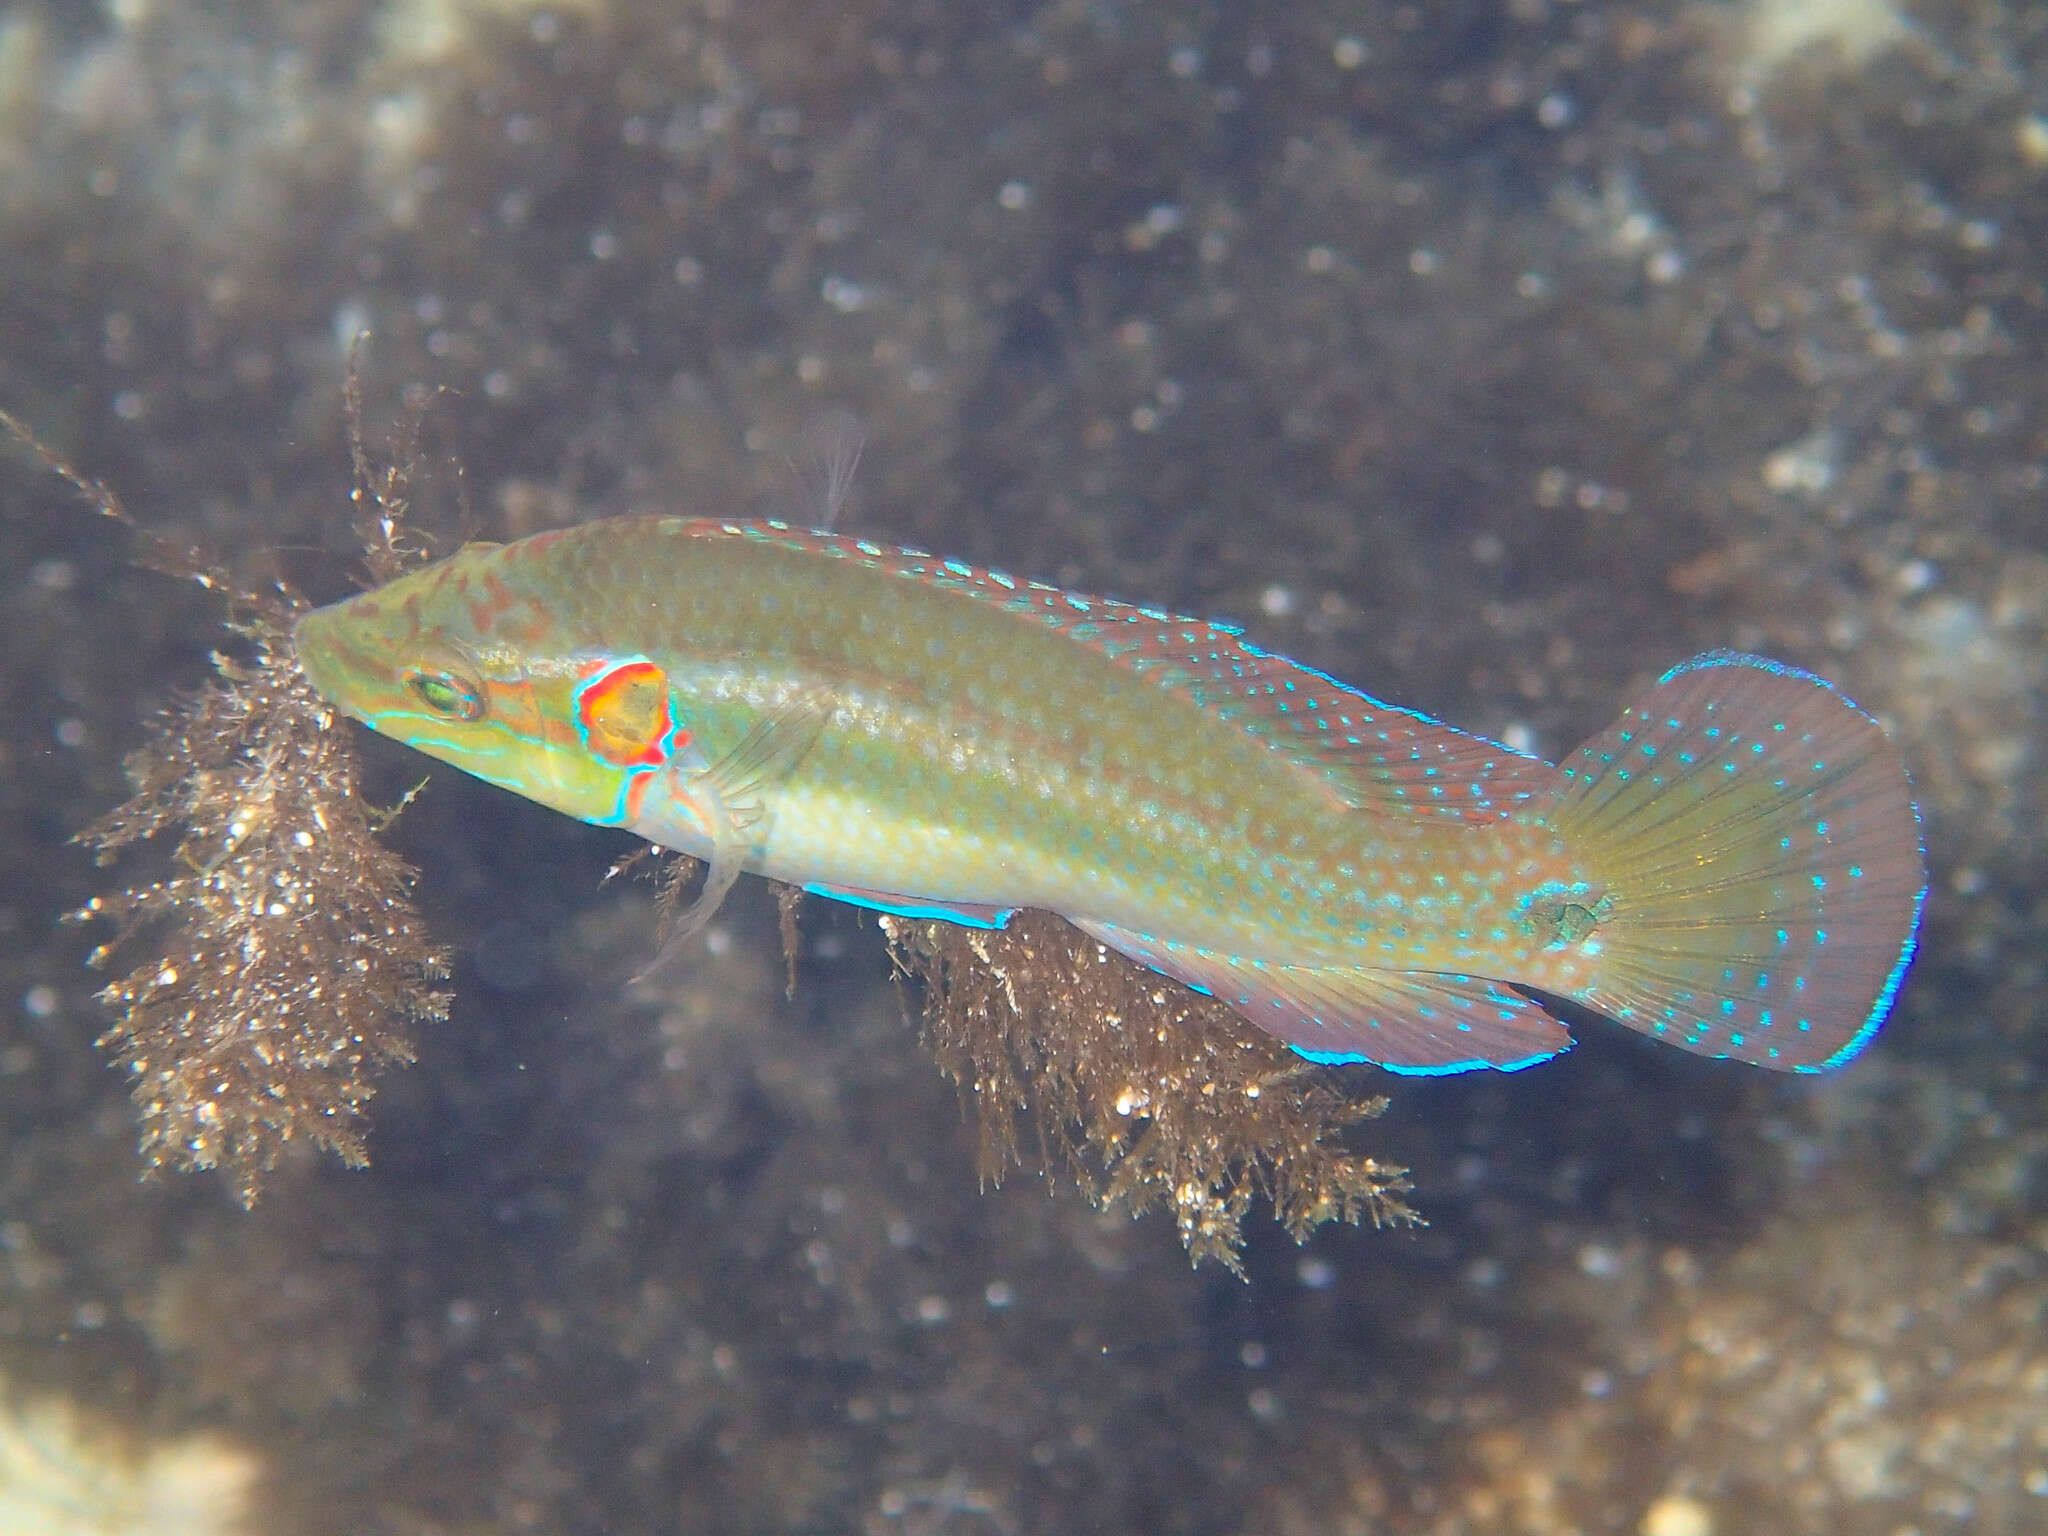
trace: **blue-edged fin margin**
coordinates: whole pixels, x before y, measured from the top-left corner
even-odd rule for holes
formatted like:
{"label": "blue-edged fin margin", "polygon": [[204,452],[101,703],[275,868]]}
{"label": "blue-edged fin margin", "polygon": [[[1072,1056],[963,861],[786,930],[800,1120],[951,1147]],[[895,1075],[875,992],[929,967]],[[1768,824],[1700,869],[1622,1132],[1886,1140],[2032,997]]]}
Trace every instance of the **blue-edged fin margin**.
{"label": "blue-edged fin margin", "polygon": [[1875,721],[1820,677],[1767,659],[1722,650],[1700,656],[1670,671],[1616,723],[1565,760],[1555,800],[1538,812],[1598,874],[1609,903],[1586,952],[1595,960],[1593,979],[1569,1000],[1689,1051],[1787,1071],[1816,1072],[1839,1066],[1863,1048],[1885,1019],[1912,956],[1927,880],[1917,812],[1901,757]]}

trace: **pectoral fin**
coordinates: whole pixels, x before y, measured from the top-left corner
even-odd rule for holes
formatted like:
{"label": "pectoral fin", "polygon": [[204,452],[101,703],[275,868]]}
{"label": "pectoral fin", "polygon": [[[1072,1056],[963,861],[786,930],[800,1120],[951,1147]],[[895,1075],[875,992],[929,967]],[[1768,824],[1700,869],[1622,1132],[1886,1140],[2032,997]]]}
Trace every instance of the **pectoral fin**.
{"label": "pectoral fin", "polygon": [[767,713],[724,755],[706,765],[694,751],[662,768],[653,793],[647,795],[630,829],[654,843],[702,857],[708,862],[702,885],[694,899],[664,921],[654,962],[635,980],[645,980],[663,969],[682,946],[707,925],[753,854],[767,810],[763,796],[794,770],[813,746],[830,716],[831,703],[812,693],[799,693]]}

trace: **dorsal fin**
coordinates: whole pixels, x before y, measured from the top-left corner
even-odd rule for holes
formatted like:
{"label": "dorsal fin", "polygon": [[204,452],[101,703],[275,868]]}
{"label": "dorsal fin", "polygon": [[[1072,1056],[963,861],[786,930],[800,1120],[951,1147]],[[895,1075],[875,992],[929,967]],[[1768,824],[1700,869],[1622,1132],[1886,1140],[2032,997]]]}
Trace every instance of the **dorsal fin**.
{"label": "dorsal fin", "polygon": [[1456,820],[1499,820],[1551,784],[1554,769],[1503,746],[1456,730],[1418,712],[1389,704],[1249,642],[1236,625],[1188,618],[1113,599],[1094,597],[911,549],[771,522],[706,521],[688,526],[691,533],[745,537],[840,558],[989,603],[1021,619],[1036,620],[1239,727],[1321,776],[1337,800],[1354,808],[1371,805],[1432,813]]}

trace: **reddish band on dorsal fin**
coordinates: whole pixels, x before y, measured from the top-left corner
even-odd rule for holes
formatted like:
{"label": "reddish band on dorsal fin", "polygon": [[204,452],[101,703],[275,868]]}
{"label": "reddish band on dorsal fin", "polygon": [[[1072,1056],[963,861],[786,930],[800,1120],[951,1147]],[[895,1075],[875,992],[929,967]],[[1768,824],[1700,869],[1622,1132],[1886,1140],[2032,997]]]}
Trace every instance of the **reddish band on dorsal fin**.
{"label": "reddish band on dorsal fin", "polygon": [[692,535],[741,537],[840,558],[992,604],[1022,620],[1039,622],[1247,731],[1322,776],[1338,800],[1354,808],[1372,805],[1471,821],[1503,820],[1531,796],[1549,791],[1556,773],[1548,765],[1410,710],[1388,704],[1247,641],[1235,625],[1183,617],[1107,598],[1093,597],[910,549],[776,523],[706,521],[685,525]]}

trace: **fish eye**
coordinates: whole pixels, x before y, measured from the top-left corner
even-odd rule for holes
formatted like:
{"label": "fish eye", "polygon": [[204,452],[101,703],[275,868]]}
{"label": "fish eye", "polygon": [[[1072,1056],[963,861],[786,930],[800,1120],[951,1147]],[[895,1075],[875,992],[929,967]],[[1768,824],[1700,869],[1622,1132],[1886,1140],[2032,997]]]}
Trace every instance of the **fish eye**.
{"label": "fish eye", "polygon": [[414,668],[405,673],[404,684],[408,691],[431,712],[446,719],[474,722],[482,719],[488,710],[480,682],[471,677],[442,668]]}

